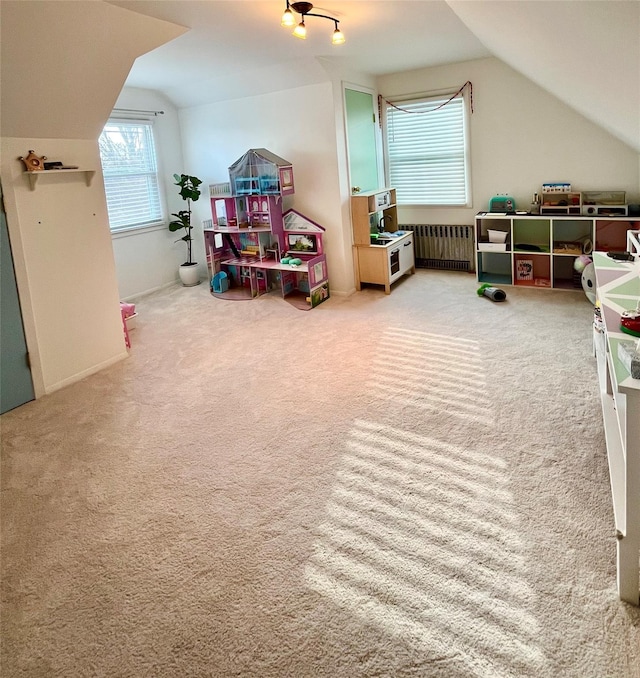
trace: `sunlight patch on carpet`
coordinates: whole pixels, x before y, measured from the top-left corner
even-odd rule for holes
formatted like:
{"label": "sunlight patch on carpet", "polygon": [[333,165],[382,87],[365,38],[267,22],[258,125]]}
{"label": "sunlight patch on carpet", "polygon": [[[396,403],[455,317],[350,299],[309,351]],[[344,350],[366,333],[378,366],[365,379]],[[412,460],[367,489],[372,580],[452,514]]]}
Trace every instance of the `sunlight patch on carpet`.
{"label": "sunlight patch on carpet", "polygon": [[389,401],[410,403],[416,410],[416,421],[402,426],[357,419],[348,435],[323,522],[317,527],[313,553],[305,567],[305,579],[309,587],[337,604],[425,653],[425,660],[463,662],[469,676],[495,677],[544,675],[548,664],[537,640],[542,628],[530,612],[535,594],[525,578],[524,547],[505,460],[493,455],[491,449],[476,447],[476,437],[464,445],[437,438],[431,408],[464,420],[472,433],[475,426],[490,427],[496,416],[483,400],[486,381],[478,343],[420,332],[392,329],[381,338],[381,344],[394,347],[403,362],[400,370],[389,370],[389,362],[375,359],[373,375],[366,388],[375,388],[383,412]]}
{"label": "sunlight patch on carpet", "polygon": [[479,344],[473,340],[454,338],[413,330],[390,328],[384,332],[380,339],[381,349],[372,362],[372,374],[367,387],[384,399],[396,405],[409,406],[463,419],[467,424],[471,421],[488,426],[494,425],[495,414],[485,401],[486,381]]}

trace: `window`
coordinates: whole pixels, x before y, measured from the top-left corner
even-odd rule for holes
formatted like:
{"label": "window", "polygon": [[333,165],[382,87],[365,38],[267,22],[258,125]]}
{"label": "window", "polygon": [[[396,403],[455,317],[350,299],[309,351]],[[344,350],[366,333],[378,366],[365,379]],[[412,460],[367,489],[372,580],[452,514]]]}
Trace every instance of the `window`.
{"label": "window", "polygon": [[455,206],[470,206],[467,120],[464,97],[442,97],[388,102],[385,110],[386,120],[386,133],[385,137],[389,179],[389,185],[396,188],[397,203],[406,205]]}
{"label": "window", "polygon": [[161,223],[163,218],[158,177],[155,147],[151,122],[110,120],[105,127],[99,139],[99,146],[104,178],[110,227],[112,231],[150,226]]}

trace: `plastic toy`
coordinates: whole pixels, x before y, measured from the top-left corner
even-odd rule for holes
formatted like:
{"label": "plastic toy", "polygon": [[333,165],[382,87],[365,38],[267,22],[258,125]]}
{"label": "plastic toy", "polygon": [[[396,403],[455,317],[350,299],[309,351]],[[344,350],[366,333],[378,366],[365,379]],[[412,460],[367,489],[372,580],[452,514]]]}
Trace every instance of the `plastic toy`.
{"label": "plastic toy", "polygon": [[211,281],[211,288],[213,292],[221,294],[229,290],[229,282],[228,278],[227,273],[221,271],[214,275]]}
{"label": "plastic toy", "polygon": [[640,301],[635,310],[625,311],[621,314],[620,321],[620,330],[625,333],[635,337],[640,337]]}
{"label": "plastic toy", "polygon": [[576,272],[581,273],[581,285],[587,297],[592,304],[596,304],[596,287],[595,268],[591,257],[584,254],[577,257],[574,261],[573,267]]}
{"label": "plastic toy", "polygon": [[589,263],[583,270],[581,278],[581,283],[584,291],[587,297],[592,304],[596,304],[596,284],[595,267],[593,263]]}
{"label": "plastic toy", "polygon": [[502,289],[494,287],[487,283],[481,285],[477,292],[478,296],[485,296],[493,301],[497,302],[506,301],[506,293]]}
{"label": "plastic toy", "polygon": [[575,258],[573,266],[575,271],[581,273],[583,272],[586,266],[592,263],[592,258],[584,254]]}

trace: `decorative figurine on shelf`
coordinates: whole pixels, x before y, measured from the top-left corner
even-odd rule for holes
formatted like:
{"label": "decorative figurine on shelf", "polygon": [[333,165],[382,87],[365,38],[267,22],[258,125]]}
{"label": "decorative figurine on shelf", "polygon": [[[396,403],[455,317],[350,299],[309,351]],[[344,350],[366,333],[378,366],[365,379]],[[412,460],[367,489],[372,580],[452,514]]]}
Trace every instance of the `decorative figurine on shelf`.
{"label": "decorative figurine on shelf", "polygon": [[46,156],[37,156],[33,150],[29,150],[27,157],[21,156],[18,159],[22,161],[25,165],[27,171],[31,172],[36,171],[40,171],[44,170],[44,160],[47,160]]}

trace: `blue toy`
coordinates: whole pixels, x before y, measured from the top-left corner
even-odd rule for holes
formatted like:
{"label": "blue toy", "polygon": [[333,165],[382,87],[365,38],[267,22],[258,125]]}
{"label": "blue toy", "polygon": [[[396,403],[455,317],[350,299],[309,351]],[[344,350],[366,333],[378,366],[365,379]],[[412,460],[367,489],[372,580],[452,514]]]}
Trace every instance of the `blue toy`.
{"label": "blue toy", "polygon": [[222,271],[214,275],[211,281],[211,288],[213,292],[217,293],[221,293],[226,292],[229,288],[229,282],[228,277],[226,272]]}

